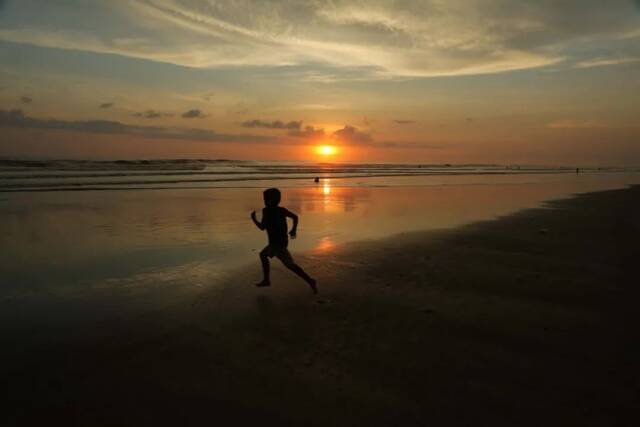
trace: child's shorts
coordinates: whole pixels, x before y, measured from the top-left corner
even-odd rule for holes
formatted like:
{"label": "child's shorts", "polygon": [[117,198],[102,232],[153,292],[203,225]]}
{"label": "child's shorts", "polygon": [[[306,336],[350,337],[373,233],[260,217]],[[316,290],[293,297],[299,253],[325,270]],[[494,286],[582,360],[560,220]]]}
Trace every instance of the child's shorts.
{"label": "child's shorts", "polygon": [[293,264],[294,262],[292,256],[286,247],[279,247],[268,245],[261,250],[261,255],[265,255],[270,258],[275,257],[279,259],[285,264]]}

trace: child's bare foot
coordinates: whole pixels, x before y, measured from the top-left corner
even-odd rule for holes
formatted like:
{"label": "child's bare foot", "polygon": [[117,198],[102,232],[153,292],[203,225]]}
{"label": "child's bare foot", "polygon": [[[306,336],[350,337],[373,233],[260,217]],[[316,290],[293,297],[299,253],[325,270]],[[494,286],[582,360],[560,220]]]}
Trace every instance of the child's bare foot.
{"label": "child's bare foot", "polygon": [[315,279],[311,279],[311,282],[310,280],[309,284],[314,294],[318,294],[317,286],[316,285],[317,283]]}
{"label": "child's bare foot", "polygon": [[268,287],[270,286],[270,282],[268,281],[263,280],[255,285],[257,287]]}

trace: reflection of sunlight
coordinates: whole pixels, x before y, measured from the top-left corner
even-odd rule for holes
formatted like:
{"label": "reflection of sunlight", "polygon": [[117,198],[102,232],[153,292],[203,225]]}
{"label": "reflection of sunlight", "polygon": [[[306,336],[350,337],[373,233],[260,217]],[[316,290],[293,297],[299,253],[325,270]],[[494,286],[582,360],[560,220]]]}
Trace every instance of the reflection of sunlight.
{"label": "reflection of sunlight", "polygon": [[333,242],[330,237],[326,236],[322,238],[321,238],[318,243],[313,249],[314,251],[323,252],[331,252],[335,246]]}
{"label": "reflection of sunlight", "polygon": [[321,189],[323,196],[323,202],[325,206],[329,204],[330,200],[331,187],[329,179],[325,179],[323,182],[323,185]]}
{"label": "reflection of sunlight", "polygon": [[331,190],[331,187],[328,179],[326,179],[323,184],[322,191],[325,196],[330,194]]}
{"label": "reflection of sunlight", "polygon": [[331,180],[327,178],[323,178],[319,186],[314,189],[317,195],[317,201],[322,205],[320,205],[323,212],[335,212],[339,211],[340,205],[336,202],[339,200],[341,191],[339,187],[335,187],[335,186],[331,184]]}

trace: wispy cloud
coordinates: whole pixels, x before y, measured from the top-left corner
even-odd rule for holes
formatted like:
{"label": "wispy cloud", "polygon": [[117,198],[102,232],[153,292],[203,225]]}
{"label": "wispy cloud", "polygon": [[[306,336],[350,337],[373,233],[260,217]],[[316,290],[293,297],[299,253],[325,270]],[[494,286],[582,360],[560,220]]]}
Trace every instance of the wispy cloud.
{"label": "wispy cloud", "polygon": [[566,119],[562,119],[549,123],[547,127],[554,129],[586,129],[601,128],[605,128],[609,127],[605,122],[598,120],[588,120]]}
{"label": "wispy cloud", "polygon": [[384,141],[374,145],[383,148],[413,149],[438,150],[449,149],[454,147],[454,145],[449,143],[435,143],[416,141],[412,142],[400,141]]}
{"label": "wispy cloud", "polygon": [[279,129],[300,129],[303,121],[290,121],[286,122],[281,120],[267,121],[257,119],[242,122],[241,126],[249,128],[256,128]]}
{"label": "wispy cloud", "polygon": [[29,96],[28,96],[25,95],[20,97],[20,101],[23,103],[28,104],[33,102],[33,98],[32,98]]}
{"label": "wispy cloud", "polygon": [[188,128],[177,128],[153,126],[142,126],[132,125],[116,121],[98,120],[75,121],[55,119],[43,119],[26,116],[22,110],[16,109],[7,111],[0,108],[0,127],[30,129],[42,129],[83,132],[101,134],[121,134],[153,139],[168,139],[215,142],[260,143],[271,142],[277,142],[277,139],[271,137],[245,134],[221,134],[211,130]]}
{"label": "wispy cloud", "polygon": [[191,109],[181,114],[182,119],[183,118],[189,119],[196,118],[205,118],[206,116],[201,110],[197,109]]}
{"label": "wispy cloud", "polygon": [[604,66],[618,65],[640,61],[640,58],[630,57],[624,57],[622,58],[596,58],[578,62],[575,65],[576,68],[588,68]]}
{"label": "wispy cloud", "polygon": [[397,120],[392,120],[397,124],[402,124],[400,125],[408,124],[412,124],[416,122],[413,120],[401,120],[395,119]]}
{"label": "wispy cloud", "polygon": [[284,66],[311,64],[325,64],[334,67],[333,71],[306,70],[302,78],[328,82],[357,78],[362,79],[405,76],[416,77],[446,76],[493,73],[532,68],[557,63],[571,54],[571,48],[586,38],[596,42],[618,40],[640,31],[636,3],[625,0],[571,0],[560,2],[510,2],[503,0],[470,1],[466,0],[403,2],[384,0],[356,1],[339,0],[289,1],[266,2],[257,0],[240,0],[214,3],[192,0],[140,0],[129,2],[103,2],[97,10],[84,9],[94,26],[79,25],[73,3],[44,2],[40,14],[55,13],[58,19],[56,27],[44,25],[35,17],[30,21],[28,7],[16,2],[15,11],[23,22],[0,30],[0,39],[45,46],[113,53],[194,67],[247,66]]}
{"label": "wispy cloud", "polygon": [[161,112],[156,111],[156,110],[151,109],[141,112],[137,112],[132,114],[132,116],[140,118],[153,119],[167,117],[171,117],[175,115],[171,113]]}
{"label": "wispy cloud", "polygon": [[108,102],[110,103],[103,103],[99,105],[99,108],[104,109],[108,109],[114,106],[114,103]]}

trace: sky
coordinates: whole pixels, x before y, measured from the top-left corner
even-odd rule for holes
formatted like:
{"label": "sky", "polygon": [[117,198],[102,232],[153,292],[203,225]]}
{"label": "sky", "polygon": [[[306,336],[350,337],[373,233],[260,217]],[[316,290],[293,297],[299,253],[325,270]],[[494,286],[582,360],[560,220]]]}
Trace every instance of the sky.
{"label": "sky", "polygon": [[[270,160],[298,160],[630,166],[640,166],[640,0],[354,0],[0,0],[0,158],[224,158]],[[326,145],[336,148],[324,157],[317,148]]]}

